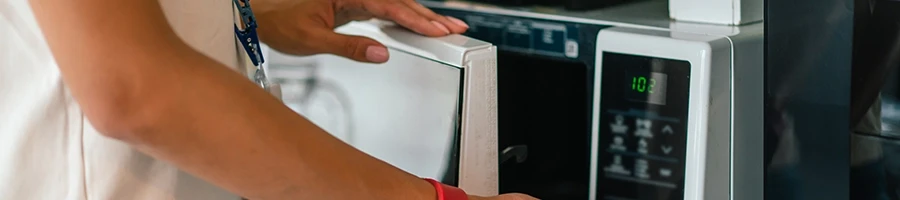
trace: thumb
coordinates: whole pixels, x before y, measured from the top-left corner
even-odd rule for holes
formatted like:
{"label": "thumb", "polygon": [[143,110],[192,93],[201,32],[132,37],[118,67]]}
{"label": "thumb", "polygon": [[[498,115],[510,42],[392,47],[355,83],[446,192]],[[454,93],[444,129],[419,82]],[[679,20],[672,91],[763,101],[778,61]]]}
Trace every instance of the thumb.
{"label": "thumb", "polygon": [[366,37],[345,35],[336,33],[330,30],[329,30],[313,35],[320,35],[312,40],[319,40],[313,48],[319,49],[321,52],[333,54],[343,57],[362,62],[383,63],[387,61],[389,56],[387,48],[382,44],[372,39]]}

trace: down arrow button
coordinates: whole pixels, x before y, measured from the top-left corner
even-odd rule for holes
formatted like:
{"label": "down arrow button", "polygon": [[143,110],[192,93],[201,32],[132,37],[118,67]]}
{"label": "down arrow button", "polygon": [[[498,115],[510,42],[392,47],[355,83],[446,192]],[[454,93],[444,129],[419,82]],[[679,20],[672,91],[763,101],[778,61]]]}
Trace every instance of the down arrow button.
{"label": "down arrow button", "polygon": [[670,146],[662,146],[661,148],[664,154],[668,155],[672,150],[672,147]]}

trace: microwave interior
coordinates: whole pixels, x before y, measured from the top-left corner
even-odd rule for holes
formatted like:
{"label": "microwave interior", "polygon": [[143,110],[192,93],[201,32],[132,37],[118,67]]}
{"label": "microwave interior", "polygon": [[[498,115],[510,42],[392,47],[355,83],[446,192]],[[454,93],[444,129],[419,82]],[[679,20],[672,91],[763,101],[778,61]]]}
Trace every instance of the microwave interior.
{"label": "microwave interior", "polygon": [[498,148],[500,152],[499,177],[499,193],[521,192],[542,199],[587,199],[589,194],[592,99],[595,50],[593,46],[598,31],[609,26],[475,12],[436,7],[432,7],[435,12],[464,20],[470,27],[464,35],[491,43],[498,47],[497,57],[498,117]]}
{"label": "microwave interior", "polygon": [[527,153],[505,160],[501,160],[499,171],[501,193],[514,192],[524,192],[541,199],[587,199],[588,191],[590,152],[590,87],[589,66],[581,62],[543,57],[501,50],[498,54],[498,78],[499,146],[501,153],[514,151],[514,148],[525,148]]}

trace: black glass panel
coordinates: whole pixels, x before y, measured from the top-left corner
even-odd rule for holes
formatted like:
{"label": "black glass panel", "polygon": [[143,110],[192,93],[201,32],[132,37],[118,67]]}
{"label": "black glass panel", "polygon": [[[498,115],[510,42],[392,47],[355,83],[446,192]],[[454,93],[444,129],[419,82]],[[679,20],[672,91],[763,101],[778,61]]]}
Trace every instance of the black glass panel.
{"label": "black glass panel", "polygon": [[499,147],[502,153],[517,153],[522,158],[512,158],[502,161],[499,168],[500,178],[500,193],[521,192],[542,199],[588,199],[590,130],[589,121],[590,103],[588,89],[591,82],[586,77],[589,68],[582,63],[505,51],[500,51],[498,55],[498,75]]}
{"label": "black glass panel", "polygon": [[687,123],[690,74],[690,62],[675,60],[603,52],[603,61],[598,141],[599,147],[596,156],[598,156],[598,182],[596,190],[600,199],[662,200],[675,199],[683,199],[683,192],[687,135]]}
{"label": "black glass panel", "polygon": [[765,200],[781,200],[856,199],[850,197],[850,130],[852,125],[848,123],[850,112],[850,98],[851,61],[853,38],[853,0],[795,0],[791,1],[765,0],[765,123],[765,167]]}

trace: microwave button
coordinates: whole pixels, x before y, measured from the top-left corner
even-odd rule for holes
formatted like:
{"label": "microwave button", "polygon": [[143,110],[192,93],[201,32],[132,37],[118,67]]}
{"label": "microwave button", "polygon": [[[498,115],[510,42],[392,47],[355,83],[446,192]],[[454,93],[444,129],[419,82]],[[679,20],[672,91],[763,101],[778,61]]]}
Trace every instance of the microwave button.
{"label": "microwave button", "polygon": [[610,122],[610,127],[613,133],[618,134],[627,134],[628,129],[629,129],[628,125],[625,124],[625,118],[621,115],[617,115],[615,118],[615,122],[611,123]]}
{"label": "microwave button", "polygon": [[565,43],[565,56],[571,58],[577,58],[578,56],[578,44],[576,41],[572,40],[566,40]]}

